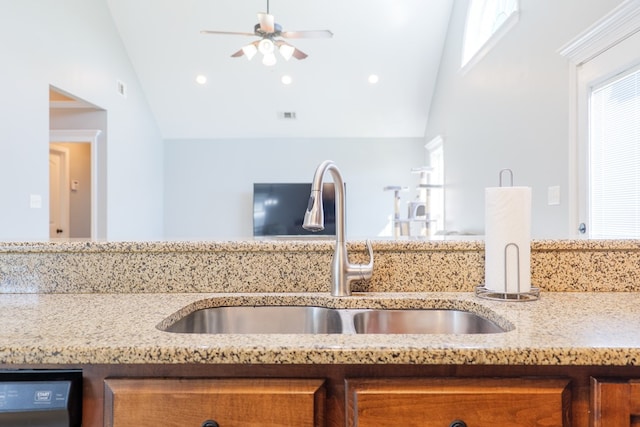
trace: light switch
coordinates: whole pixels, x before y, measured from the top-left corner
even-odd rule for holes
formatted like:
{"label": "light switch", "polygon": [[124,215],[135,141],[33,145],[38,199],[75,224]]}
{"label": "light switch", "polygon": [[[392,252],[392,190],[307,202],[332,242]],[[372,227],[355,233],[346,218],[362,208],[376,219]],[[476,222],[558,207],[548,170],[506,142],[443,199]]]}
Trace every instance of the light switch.
{"label": "light switch", "polygon": [[41,195],[34,194],[30,194],[30,208],[34,209],[38,209],[42,208],[42,199]]}
{"label": "light switch", "polygon": [[79,180],[72,180],[71,183],[71,191],[78,191],[79,187]]}
{"label": "light switch", "polygon": [[548,205],[559,205],[560,203],[560,186],[549,186],[548,189]]}

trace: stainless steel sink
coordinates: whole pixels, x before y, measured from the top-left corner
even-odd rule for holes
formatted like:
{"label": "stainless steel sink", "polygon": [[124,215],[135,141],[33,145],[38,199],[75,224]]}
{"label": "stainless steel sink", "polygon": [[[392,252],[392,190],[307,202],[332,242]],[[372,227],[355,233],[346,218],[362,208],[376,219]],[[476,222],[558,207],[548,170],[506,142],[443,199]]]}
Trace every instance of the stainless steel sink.
{"label": "stainless steel sink", "polygon": [[460,310],[422,309],[403,310],[387,309],[334,309],[310,306],[232,306],[208,308],[197,310],[160,329],[167,332],[203,334],[480,334],[505,332],[508,331],[491,320],[472,312]]}
{"label": "stainless steel sink", "polygon": [[368,310],[357,313],[353,316],[355,332],[361,334],[480,334],[505,332],[505,330],[492,321],[471,312],[456,310],[434,310]]}
{"label": "stainless steel sink", "polygon": [[300,306],[262,306],[258,307],[244,306],[234,306],[230,307],[217,307],[198,310],[189,314],[164,330],[169,332],[190,333],[233,334],[333,334],[342,332],[342,321],[339,313],[335,310],[320,307]]}

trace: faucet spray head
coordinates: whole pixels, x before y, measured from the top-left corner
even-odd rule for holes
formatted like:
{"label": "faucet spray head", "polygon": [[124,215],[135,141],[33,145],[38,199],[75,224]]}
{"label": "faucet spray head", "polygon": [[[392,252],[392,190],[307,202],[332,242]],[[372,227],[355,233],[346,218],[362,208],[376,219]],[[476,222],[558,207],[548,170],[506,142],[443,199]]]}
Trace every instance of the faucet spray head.
{"label": "faucet spray head", "polygon": [[322,190],[312,188],[306,212],[305,212],[303,224],[303,228],[315,232],[320,231],[324,229],[324,218],[322,198]]}

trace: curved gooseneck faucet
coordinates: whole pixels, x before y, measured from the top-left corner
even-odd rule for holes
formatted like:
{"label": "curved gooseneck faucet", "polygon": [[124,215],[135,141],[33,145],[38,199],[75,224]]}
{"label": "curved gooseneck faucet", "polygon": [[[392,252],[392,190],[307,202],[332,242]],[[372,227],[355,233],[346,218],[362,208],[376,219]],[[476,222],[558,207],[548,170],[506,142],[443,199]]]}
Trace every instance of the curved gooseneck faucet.
{"label": "curved gooseneck faucet", "polygon": [[331,295],[340,297],[351,295],[351,282],[355,280],[367,280],[371,278],[373,269],[373,252],[370,241],[366,242],[370,260],[368,264],[349,264],[346,242],[346,216],[344,182],[341,173],[333,161],[327,160],[319,165],[315,172],[312,184],[310,197],[304,218],[303,227],[314,232],[324,229],[324,219],[322,201],[323,182],[325,173],[329,172],[333,179],[335,189],[336,229],[336,244],[331,266],[331,278],[332,282]]}

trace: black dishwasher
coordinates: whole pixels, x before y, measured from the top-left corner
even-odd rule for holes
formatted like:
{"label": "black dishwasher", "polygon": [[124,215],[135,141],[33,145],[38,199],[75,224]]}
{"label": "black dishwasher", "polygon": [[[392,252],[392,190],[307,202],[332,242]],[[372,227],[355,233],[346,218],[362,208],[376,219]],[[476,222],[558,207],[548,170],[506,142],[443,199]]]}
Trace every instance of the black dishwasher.
{"label": "black dishwasher", "polygon": [[79,427],[82,423],[82,370],[0,370],[0,426],[23,427]]}

